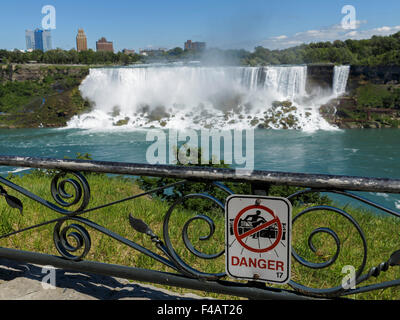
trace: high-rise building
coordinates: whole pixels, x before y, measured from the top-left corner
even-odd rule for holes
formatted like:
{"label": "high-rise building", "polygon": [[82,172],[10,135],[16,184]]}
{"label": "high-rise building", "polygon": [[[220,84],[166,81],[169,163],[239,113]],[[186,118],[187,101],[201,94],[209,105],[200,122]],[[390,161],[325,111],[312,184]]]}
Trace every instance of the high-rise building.
{"label": "high-rise building", "polygon": [[35,48],[35,44],[34,31],[30,30],[26,30],[25,32],[26,44],[26,49],[29,50],[34,50]]}
{"label": "high-rise building", "polygon": [[96,50],[99,51],[114,52],[113,46],[113,42],[109,41],[107,41],[105,37],[103,37],[97,41],[96,44]]}
{"label": "high-rise building", "polygon": [[43,40],[43,30],[39,29],[36,29],[34,32],[35,50],[39,50],[44,51]]}
{"label": "high-rise building", "polygon": [[78,52],[82,51],[86,51],[87,49],[87,38],[85,34],[83,29],[79,29],[78,32],[76,39],[77,49]]}
{"label": "high-rise building", "polygon": [[43,51],[53,50],[52,49],[52,43],[51,30],[44,30],[42,36],[43,34]]}
{"label": "high-rise building", "polygon": [[49,30],[42,30],[38,28],[33,31],[31,30],[25,30],[26,46],[27,50],[36,50],[47,51],[52,49],[52,44],[51,31]]}

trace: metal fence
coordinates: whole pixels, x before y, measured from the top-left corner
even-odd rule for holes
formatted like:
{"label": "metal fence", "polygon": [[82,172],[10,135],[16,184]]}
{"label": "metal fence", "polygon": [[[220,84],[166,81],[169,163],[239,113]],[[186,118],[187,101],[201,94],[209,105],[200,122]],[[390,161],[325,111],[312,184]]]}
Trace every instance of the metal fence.
{"label": "metal fence", "polygon": [[[229,196],[234,193],[223,184],[229,182],[250,183],[254,194],[267,194],[270,185],[299,186],[303,189],[287,197],[290,202],[306,194],[323,192],[338,194],[360,202],[379,210],[386,214],[399,218],[400,213],[379,205],[352,192],[357,191],[400,194],[400,180],[342,176],[305,174],[262,171],[254,171],[250,174],[239,174],[234,169],[219,169],[203,167],[188,167],[77,160],[65,160],[10,156],[0,156],[0,166],[21,167],[54,170],[58,173],[48,178],[53,201],[46,200],[5,178],[0,176],[0,194],[11,208],[23,210],[24,196],[59,214],[58,218],[0,235],[0,240],[47,225],[54,224],[53,241],[59,256],[0,247],[0,257],[12,260],[43,265],[48,265],[69,270],[113,276],[134,280],[255,299],[297,299],[336,298],[400,285],[400,279],[366,285],[362,283],[400,264],[400,251],[396,251],[378,266],[366,270],[368,250],[365,234],[357,221],[343,209],[326,205],[309,205],[292,219],[293,226],[299,218],[311,212],[324,211],[339,215],[351,223],[361,238],[363,256],[356,272],[356,289],[346,288],[340,284],[330,288],[318,288],[310,287],[292,280],[288,283],[289,289],[276,288],[254,281],[246,282],[227,280],[225,272],[217,273],[208,273],[187,264],[178,254],[172,243],[169,232],[169,219],[176,206],[186,199],[197,198],[213,202],[220,210],[224,211],[224,202],[207,193],[184,194],[173,204],[163,217],[163,237],[156,235],[146,223],[130,215],[126,222],[137,232],[146,234],[152,241],[155,248],[146,248],[82,216],[103,208],[112,206],[171,188],[192,183],[206,183],[214,186]],[[96,207],[90,207],[92,197],[101,195],[91,195],[90,186],[83,172],[105,173],[132,176],[146,176],[178,179],[167,185]],[[91,249],[91,237],[87,229],[99,232],[167,266],[171,273],[85,260],[85,257]],[[316,234],[325,233],[332,237],[336,244],[336,253],[324,263],[312,263],[292,249],[292,259],[305,267],[316,270],[326,268],[335,263],[341,250],[341,241],[335,230],[320,227],[313,230],[310,235],[308,243],[311,250],[316,251],[311,240]],[[203,239],[209,240],[214,233],[215,225],[212,218],[202,214],[196,216],[186,223],[182,235],[186,248],[194,255],[201,259],[215,259],[223,255],[224,251],[213,254],[202,253],[193,247],[187,234],[189,225],[195,218],[206,222],[210,228],[210,234]],[[67,184],[75,190],[73,196],[66,191]],[[18,196],[13,196],[8,193],[9,189],[14,190]],[[68,210],[75,205],[78,209]],[[68,239],[74,239],[73,245]]]}

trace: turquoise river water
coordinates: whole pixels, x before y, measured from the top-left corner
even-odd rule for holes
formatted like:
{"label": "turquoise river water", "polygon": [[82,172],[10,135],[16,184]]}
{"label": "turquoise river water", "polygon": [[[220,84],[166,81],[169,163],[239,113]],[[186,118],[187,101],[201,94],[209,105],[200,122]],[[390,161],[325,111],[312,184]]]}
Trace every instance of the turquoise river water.
{"label": "turquoise river water", "polygon": [[[400,179],[400,130],[392,129],[352,130],[320,131],[308,132],[289,130],[256,130],[254,136],[254,165],[256,170],[344,175],[372,177],[395,178]],[[96,160],[142,163],[147,163],[146,156],[146,151],[154,141],[146,141],[146,130],[116,130],[46,129],[36,129],[0,130],[0,155],[30,156],[37,157],[62,158],[66,157],[75,158],[77,152],[88,153]],[[387,207],[400,210],[400,195],[394,195],[369,193],[363,195]],[[18,173],[26,172],[20,168],[8,167],[0,167],[0,174],[5,177],[9,172]]]}

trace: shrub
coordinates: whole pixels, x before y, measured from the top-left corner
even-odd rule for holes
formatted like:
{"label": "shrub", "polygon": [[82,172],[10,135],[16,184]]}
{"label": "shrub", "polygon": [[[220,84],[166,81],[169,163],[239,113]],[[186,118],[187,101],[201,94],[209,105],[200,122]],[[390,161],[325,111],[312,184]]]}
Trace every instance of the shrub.
{"label": "shrub", "polygon": [[[228,194],[213,185],[212,182],[192,182],[178,185],[170,189],[161,191],[155,194],[157,197],[172,204],[184,195],[202,193],[206,193],[214,197],[224,203]],[[157,178],[142,176],[137,179],[140,188],[147,191],[166,186],[169,184],[180,181],[179,179],[167,178]],[[215,205],[210,201],[199,199],[189,199],[182,204],[185,209],[202,213],[206,213],[215,210]],[[301,204],[314,204],[318,205],[331,203],[330,199],[326,196],[322,196],[318,193],[309,193],[295,198],[292,203],[295,206]],[[265,185],[265,189],[269,196],[286,197],[304,188],[300,187],[286,186]],[[224,185],[230,189],[236,194],[252,194],[252,187],[250,183],[225,182]],[[199,161],[197,166],[216,168],[229,168],[229,165],[222,162],[219,164],[206,163],[208,164],[201,164],[201,149],[199,149],[198,156]],[[195,166],[190,163],[183,166]],[[183,165],[178,160],[177,165]]]}

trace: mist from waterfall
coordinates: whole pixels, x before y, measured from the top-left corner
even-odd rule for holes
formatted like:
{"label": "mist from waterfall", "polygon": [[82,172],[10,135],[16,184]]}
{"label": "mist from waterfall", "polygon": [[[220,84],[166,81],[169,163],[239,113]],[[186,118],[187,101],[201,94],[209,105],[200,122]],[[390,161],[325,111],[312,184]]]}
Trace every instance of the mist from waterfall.
{"label": "mist from waterfall", "polygon": [[[307,76],[307,66],[229,67],[220,67],[151,65],[138,67],[98,68],[91,69],[90,73],[80,86],[82,96],[90,101],[94,107],[90,113],[73,117],[68,124],[69,128],[113,129],[118,128],[147,128],[151,127],[170,128],[188,128],[241,129],[253,127],[263,127],[276,129],[289,128],[307,130],[330,130],[334,129],[319,115],[319,107],[333,98],[343,93],[347,82],[346,73],[347,68],[335,68],[332,92],[311,96],[306,92]],[[289,119],[293,127],[288,127],[285,123]],[[281,106],[275,101],[287,102]]]}

